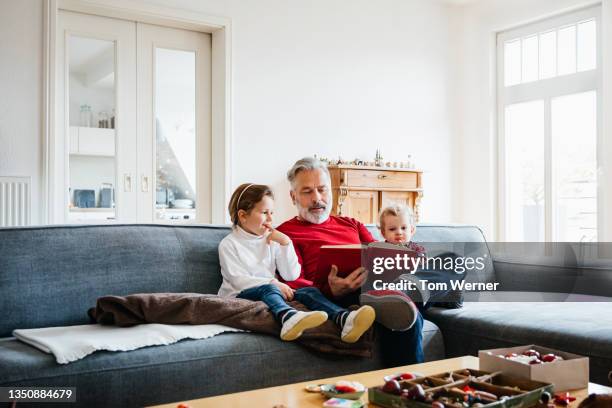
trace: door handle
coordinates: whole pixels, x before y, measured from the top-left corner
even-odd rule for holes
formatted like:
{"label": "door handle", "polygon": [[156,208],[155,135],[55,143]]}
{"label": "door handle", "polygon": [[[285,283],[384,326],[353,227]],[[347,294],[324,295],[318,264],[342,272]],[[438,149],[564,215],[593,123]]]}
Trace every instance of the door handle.
{"label": "door handle", "polygon": [[126,173],[125,175],[124,173],[124,192],[131,192],[132,190],[132,177],[130,173]]}
{"label": "door handle", "polygon": [[146,193],[147,192],[149,191],[149,177],[143,174],[141,176],[141,191]]}

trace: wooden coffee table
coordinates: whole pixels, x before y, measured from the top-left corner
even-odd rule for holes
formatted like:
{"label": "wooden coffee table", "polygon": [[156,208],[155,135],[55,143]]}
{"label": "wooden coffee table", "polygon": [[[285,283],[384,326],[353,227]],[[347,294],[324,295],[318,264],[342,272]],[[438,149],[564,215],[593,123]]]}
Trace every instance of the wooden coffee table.
{"label": "wooden coffee table", "polygon": [[[276,406],[284,406],[288,408],[321,407],[326,398],[320,394],[306,392],[305,387],[309,384],[322,384],[333,383],[342,379],[361,382],[367,387],[382,385],[384,376],[403,372],[416,372],[427,375],[466,368],[479,369],[479,361],[477,357],[471,356],[460,357],[413,365],[341,376],[261,389],[217,396],[182,402],[192,408],[215,407],[249,408],[254,407],[272,408]],[[602,393],[612,393],[612,388],[590,383],[589,388],[570,392],[578,399],[568,407],[577,407],[578,403],[591,393],[595,392]],[[179,402],[157,406],[167,408],[176,408]],[[362,398],[363,402],[367,402],[367,392]]]}

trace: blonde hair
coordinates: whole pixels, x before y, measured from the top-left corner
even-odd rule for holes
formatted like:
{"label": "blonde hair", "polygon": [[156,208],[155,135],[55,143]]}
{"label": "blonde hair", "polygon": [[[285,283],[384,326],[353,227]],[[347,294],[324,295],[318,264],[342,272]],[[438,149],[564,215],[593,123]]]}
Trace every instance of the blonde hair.
{"label": "blonde hair", "polygon": [[269,186],[249,183],[244,183],[237,188],[232,195],[228,207],[229,214],[234,226],[239,225],[239,219],[238,214],[240,210],[244,210],[248,214],[258,202],[262,200],[264,196],[268,196],[273,199],[274,198],[272,190]]}
{"label": "blonde hair", "polygon": [[378,226],[381,231],[384,231],[384,218],[387,216],[404,216],[407,218],[408,222],[411,227],[415,227],[416,226],[414,213],[411,208],[405,205],[393,205],[383,208],[380,212],[379,217],[379,221]]}

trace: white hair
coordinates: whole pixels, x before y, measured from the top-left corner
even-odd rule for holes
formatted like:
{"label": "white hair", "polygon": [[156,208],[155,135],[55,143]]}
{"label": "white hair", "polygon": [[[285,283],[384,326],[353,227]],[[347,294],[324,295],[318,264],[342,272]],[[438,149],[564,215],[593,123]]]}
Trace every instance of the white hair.
{"label": "white hair", "polygon": [[[291,185],[291,189],[294,193],[296,188],[295,182],[298,174],[303,171],[308,171],[319,170],[327,176],[327,186],[330,187],[331,182],[331,178],[326,164],[315,158],[309,157],[305,157],[296,162],[287,173],[287,178]],[[325,204],[325,211],[317,216],[310,212],[310,207],[301,207],[299,200],[295,200],[294,203],[298,210],[300,217],[309,222],[315,224],[320,224],[326,221],[330,215],[332,207],[332,193],[331,188],[329,188],[328,195],[329,202],[320,202]]]}
{"label": "white hair", "polygon": [[294,163],[287,173],[287,178],[291,185],[292,190],[296,189],[295,188],[295,181],[296,177],[299,173],[303,171],[320,170],[326,174],[329,181],[331,180],[328,168],[327,168],[326,164],[315,158],[311,157],[304,157]]}

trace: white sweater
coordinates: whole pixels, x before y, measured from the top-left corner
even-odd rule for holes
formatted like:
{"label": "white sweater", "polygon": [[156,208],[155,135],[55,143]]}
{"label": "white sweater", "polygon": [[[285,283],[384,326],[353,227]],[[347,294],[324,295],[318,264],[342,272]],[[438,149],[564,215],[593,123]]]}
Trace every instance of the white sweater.
{"label": "white sweater", "polygon": [[223,283],[217,295],[228,297],[236,297],[242,290],[270,283],[275,277],[275,272],[278,271],[281,277],[287,281],[293,281],[299,277],[301,268],[292,243],[283,246],[275,242],[267,243],[267,235],[257,236],[249,233],[238,226],[219,243],[219,254]]}

